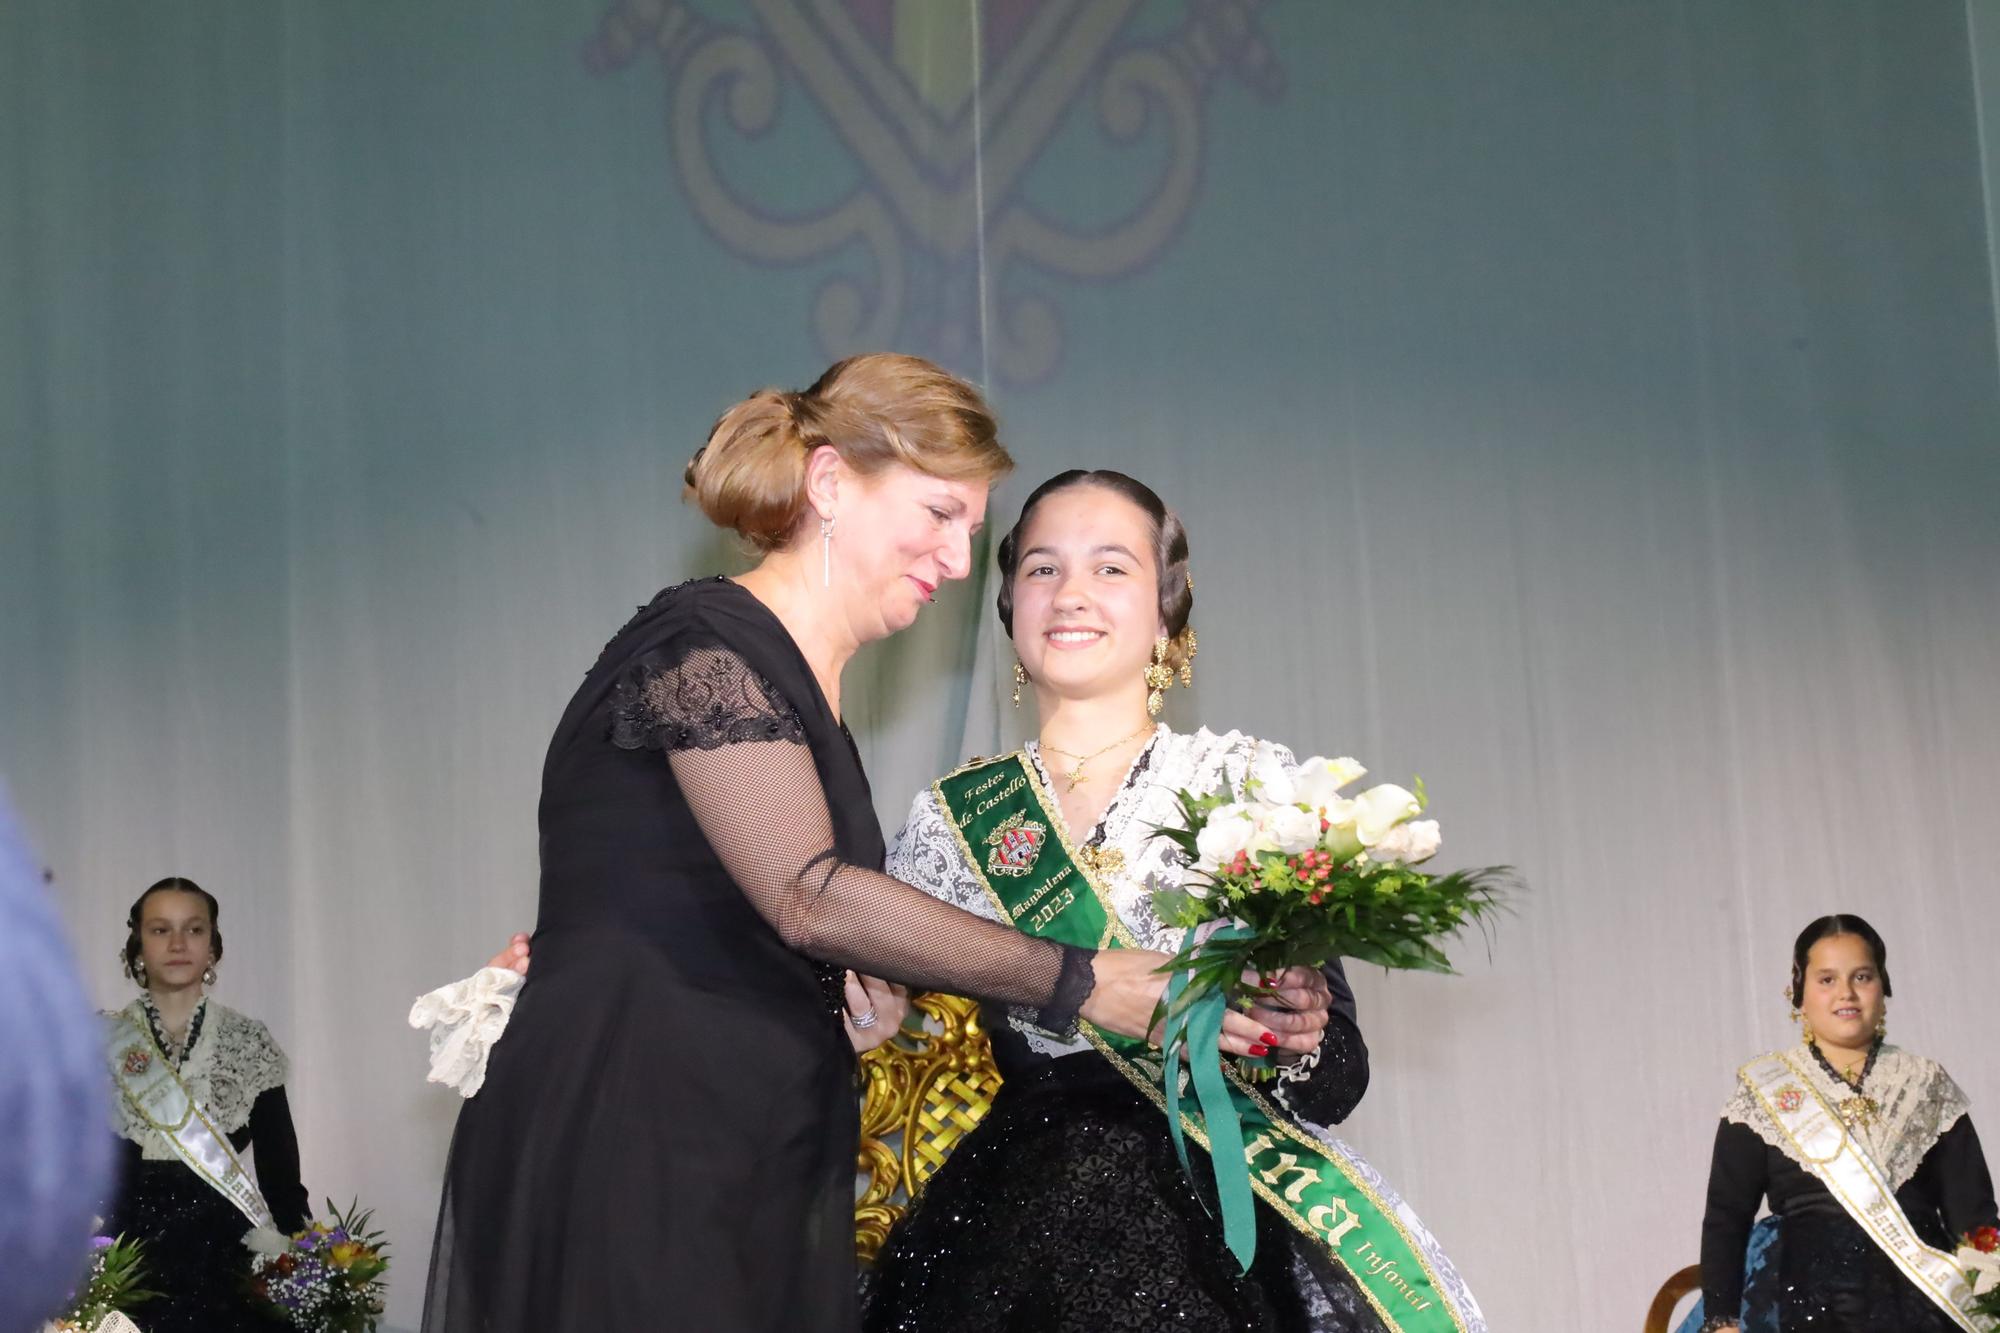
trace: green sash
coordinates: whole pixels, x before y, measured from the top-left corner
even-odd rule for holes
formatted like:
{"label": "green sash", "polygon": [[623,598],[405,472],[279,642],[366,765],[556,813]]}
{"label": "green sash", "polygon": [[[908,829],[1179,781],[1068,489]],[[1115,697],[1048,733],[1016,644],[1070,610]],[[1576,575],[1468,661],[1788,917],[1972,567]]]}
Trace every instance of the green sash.
{"label": "green sash", "polygon": [[[1276,1212],[1342,1266],[1388,1327],[1401,1333],[1467,1333],[1468,1327],[1394,1209],[1337,1151],[1296,1127],[1229,1068],[1229,1096],[1241,1121],[1250,1185]],[[1136,942],[1069,840],[1056,805],[1019,752],[996,759],[977,760],[933,784],[973,876],[1016,929],[1080,948],[1136,947]],[[1166,1113],[1162,1055],[1147,1044],[1080,1024],[1083,1036],[1127,1079]],[[1181,1126],[1207,1150],[1211,1144],[1198,1111],[1180,1110]]]}

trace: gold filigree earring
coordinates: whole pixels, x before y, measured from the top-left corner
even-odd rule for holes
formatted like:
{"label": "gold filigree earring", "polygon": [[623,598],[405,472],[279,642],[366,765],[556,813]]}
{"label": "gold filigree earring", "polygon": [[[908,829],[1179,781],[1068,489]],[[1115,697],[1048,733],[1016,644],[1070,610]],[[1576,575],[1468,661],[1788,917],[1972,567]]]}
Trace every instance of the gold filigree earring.
{"label": "gold filigree earring", "polygon": [[1164,635],[1156,640],[1153,650],[1152,663],[1143,671],[1143,681],[1148,687],[1147,710],[1150,716],[1156,716],[1162,711],[1164,700],[1163,691],[1172,684],[1174,677],[1173,671],[1164,664],[1170,641]]}
{"label": "gold filigree earring", "polygon": [[1179,672],[1180,681],[1184,688],[1192,688],[1192,661],[1196,654],[1198,646],[1197,637],[1191,624],[1182,631],[1185,641],[1186,655]]}
{"label": "gold filigree earring", "polygon": [[1020,705],[1023,686],[1028,682],[1028,677],[1022,664],[1017,660],[1013,667],[1013,678],[1012,701],[1013,706],[1018,709]]}
{"label": "gold filigree earring", "polygon": [[1886,1038],[1886,1005],[1885,1003],[1883,1011],[1878,1017],[1874,1030],[1874,1036],[1878,1041]]}

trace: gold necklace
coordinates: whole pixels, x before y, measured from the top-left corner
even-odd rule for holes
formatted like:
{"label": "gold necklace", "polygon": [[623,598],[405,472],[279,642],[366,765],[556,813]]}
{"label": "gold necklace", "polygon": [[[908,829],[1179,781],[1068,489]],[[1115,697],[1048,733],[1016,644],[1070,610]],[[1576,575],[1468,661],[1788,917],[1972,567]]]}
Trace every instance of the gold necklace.
{"label": "gold necklace", "polygon": [[1072,792],[1087,779],[1083,776],[1083,769],[1090,761],[1107,753],[1114,749],[1154,730],[1155,724],[1150,721],[1138,729],[1086,755],[1080,755],[1052,745],[1044,740],[1040,742],[1042,750],[1077,760],[1076,764],[1063,774],[1066,785],[1065,794]]}

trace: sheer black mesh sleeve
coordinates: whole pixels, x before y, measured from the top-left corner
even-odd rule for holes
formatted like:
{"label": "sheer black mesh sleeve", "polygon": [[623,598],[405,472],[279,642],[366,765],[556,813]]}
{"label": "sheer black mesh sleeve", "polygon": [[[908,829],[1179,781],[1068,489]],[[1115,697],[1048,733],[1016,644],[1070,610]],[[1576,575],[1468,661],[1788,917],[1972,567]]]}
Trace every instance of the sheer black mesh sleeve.
{"label": "sheer black mesh sleeve", "polygon": [[629,680],[615,702],[614,742],[662,749],[703,833],[736,883],[789,947],[809,957],[919,987],[1035,1008],[1044,1027],[1068,1025],[1091,990],[1091,953],[1031,937],[943,903],[872,868],[840,861],[826,798],[798,716],[780,693],[731,650],[717,646],[684,651],[672,665],[655,662]]}
{"label": "sheer black mesh sleeve", "polygon": [[1369,1051],[1359,1029],[1355,997],[1340,960],[1334,958],[1321,969],[1330,990],[1329,1017],[1318,1048],[1296,1064],[1281,1068],[1276,1089],[1285,1105],[1299,1118],[1321,1125],[1341,1124],[1361,1102],[1370,1080]]}

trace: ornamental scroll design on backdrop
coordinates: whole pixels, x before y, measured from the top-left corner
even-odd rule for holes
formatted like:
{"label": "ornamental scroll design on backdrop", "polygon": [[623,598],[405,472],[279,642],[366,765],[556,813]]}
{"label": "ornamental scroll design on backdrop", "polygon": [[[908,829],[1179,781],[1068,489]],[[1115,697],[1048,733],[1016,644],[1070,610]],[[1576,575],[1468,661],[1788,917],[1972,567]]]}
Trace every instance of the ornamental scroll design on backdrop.
{"label": "ornamental scroll design on backdrop", "polygon": [[1002,1082],[975,1001],[949,995],[926,994],[913,997],[911,1007],[924,1021],[922,1029],[906,1026],[894,1039],[861,1058],[861,1130],[855,1211],[857,1254],[863,1263],[873,1263],[894,1223],[959,1140],[985,1117]]}
{"label": "ornamental scroll design on backdrop", "polygon": [[[1269,98],[1282,91],[1283,74],[1256,21],[1267,0],[1187,0],[1178,26],[1158,36],[1132,33],[1141,0],[745,0],[746,27],[726,27],[686,0],[615,0],[585,49],[588,68],[610,75],[650,52],[659,60],[667,85],[667,130],[676,174],[695,214],[714,238],[742,258],[770,267],[823,263],[829,270],[810,311],[813,329],[828,356],[895,346],[915,346],[951,361],[968,352],[986,293],[988,354],[997,375],[1020,385],[1043,380],[1056,368],[1063,338],[1055,301],[1033,290],[1027,274],[1075,282],[1110,282],[1145,268],[1169,247],[1195,203],[1201,180],[1205,100],[1225,74]],[[816,207],[788,206],[733,178],[726,163],[780,126],[787,91],[802,94],[835,134],[857,178],[841,197]],[[1079,104],[1087,101],[1108,151],[1105,168],[1146,173],[1137,199],[1107,223],[1065,220],[1029,196],[1027,176]]]}

